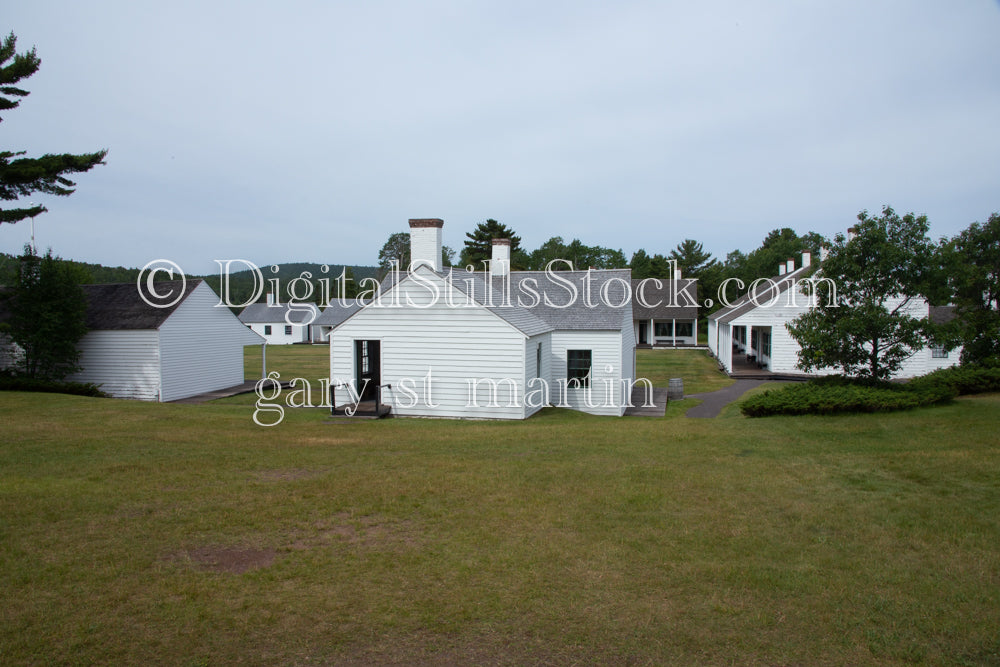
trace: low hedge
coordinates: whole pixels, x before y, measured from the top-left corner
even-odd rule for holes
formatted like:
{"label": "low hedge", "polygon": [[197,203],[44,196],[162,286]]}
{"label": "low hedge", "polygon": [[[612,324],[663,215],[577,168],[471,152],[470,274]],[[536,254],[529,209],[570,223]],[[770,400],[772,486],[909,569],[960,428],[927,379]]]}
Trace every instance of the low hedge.
{"label": "low hedge", "polygon": [[1000,391],[1000,367],[992,366],[957,366],[935,371],[911,381],[908,386],[918,388],[928,386],[943,386],[951,388],[960,395]]}
{"label": "low hedge", "polygon": [[842,378],[823,378],[804,383],[784,386],[778,389],[769,390],[746,399],[741,405],[742,414],[752,417],[779,415],[802,415],[809,414],[826,415],[850,413],[866,413],[887,412],[914,408],[948,401],[958,394],[957,390],[945,383],[928,383],[921,385],[867,382],[857,382]]}
{"label": "low hedge", "polygon": [[99,385],[88,383],[43,380],[7,374],[0,374],[0,390],[34,392],[60,393],[92,397],[110,397],[99,389]]}

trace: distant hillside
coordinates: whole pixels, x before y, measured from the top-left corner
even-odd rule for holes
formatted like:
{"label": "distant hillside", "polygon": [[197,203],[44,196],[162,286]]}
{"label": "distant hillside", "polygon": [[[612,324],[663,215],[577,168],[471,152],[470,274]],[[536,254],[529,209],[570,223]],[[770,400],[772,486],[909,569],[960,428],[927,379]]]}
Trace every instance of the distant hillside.
{"label": "distant hillside", "polygon": [[[347,278],[353,278],[353,282],[348,283],[348,297],[356,294],[357,282],[367,278],[375,278],[379,267],[369,266],[348,266],[337,264],[329,264],[327,273],[322,271],[323,264],[299,262],[279,265],[277,274],[271,271],[272,265],[259,265],[260,275],[256,280],[264,279],[259,300],[263,300],[271,285],[270,280],[277,279],[282,301],[288,301],[288,285],[305,272],[310,274],[313,287],[312,301],[317,301],[325,295],[321,279],[329,279],[331,297],[336,297],[337,279],[346,268]],[[136,268],[112,267],[71,260],[63,260],[78,268],[87,283],[115,283],[134,282],[139,278],[140,270]],[[255,276],[244,264],[234,263],[229,278],[229,292],[230,302],[239,304],[248,301],[253,294],[255,286]],[[16,275],[17,257],[6,253],[0,253],[0,283],[9,283]],[[220,297],[221,281],[219,273],[213,275],[189,276],[187,278],[203,278]],[[170,279],[164,274],[157,274],[157,280]],[[300,288],[297,293],[302,294],[304,289]]]}

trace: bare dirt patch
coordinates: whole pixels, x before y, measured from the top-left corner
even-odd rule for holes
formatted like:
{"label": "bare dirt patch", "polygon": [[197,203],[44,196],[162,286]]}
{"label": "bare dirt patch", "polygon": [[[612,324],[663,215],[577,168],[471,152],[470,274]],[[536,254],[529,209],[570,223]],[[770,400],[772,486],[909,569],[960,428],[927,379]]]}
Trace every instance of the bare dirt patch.
{"label": "bare dirt patch", "polygon": [[256,549],[232,547],[214,547],[208,546],[189,549],[170,556],[168,560],[175,562],[187,562],[199,570],[240,574],[250,571],[270,566],[276,558],[276,551],[272,549]]}

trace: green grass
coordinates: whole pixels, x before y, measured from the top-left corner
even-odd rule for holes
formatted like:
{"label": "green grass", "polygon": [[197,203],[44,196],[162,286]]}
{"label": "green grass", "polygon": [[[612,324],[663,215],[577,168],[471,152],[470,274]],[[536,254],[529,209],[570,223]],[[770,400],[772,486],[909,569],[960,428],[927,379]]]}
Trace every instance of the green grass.
{"label": "green grass", "polygon": [[[553,408],[520,423],[400,419],[327,425],[323,410],[290,410],[281,426],[255,427],[249,404],[162,405],[55,395],[0,394],[0,661],[4,664],[441,664],[996,664],[1000,659],[1000,499],[999,394],[963,398],[945,406],[879,416],[742,418],[732,410],[713,420],[600,418]],[[221,567],[235,554],[258,568]]]}
{"label": "green grass", "polygon": [[637,376],[649,379],[656,387],[667,387],[670,379],[675,378],[683,379],[685,394],[690,394],[715,391],[731,385],[734,381],[719,370],[718,365],[705,351],[692,349],[643,349],[636,352]]}
{"label": "green grass", "polygon": [[[685,394],[713,391],[730,385],[734,382],[718,369],[718,365],[704,350],[682,349],[637,349],[637,375],[651,380],[654,386],[667,388],[670,378],[683,378]],[[329,376],[329,348],[324,345],[277,345],[267,347],[267,371],[279,371],[283,381],[299,377],[308,379],[314,383]],[[249,381],[261,378],[261,352],[259,346],[245,347],[245,376]]]}
{"label": "green grass", "polygon": [[[267,372],[278,371],[282,380],[290,380],[294,378],[304,378],[315,383],[321,378],[328,378],[330,366],[329,359],[329,347],[324,345],[295,344],[297,345],[267,345],[266,358]],[[261,378],[262,364],[261,346],[257,345],[244,347],[245,380],[256,380]]]}

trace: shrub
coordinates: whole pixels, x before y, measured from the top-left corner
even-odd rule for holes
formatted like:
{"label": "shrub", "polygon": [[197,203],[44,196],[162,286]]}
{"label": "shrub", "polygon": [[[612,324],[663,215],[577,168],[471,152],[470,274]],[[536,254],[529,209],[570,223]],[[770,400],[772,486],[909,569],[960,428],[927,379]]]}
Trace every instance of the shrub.
{"label": "shrub", "polygon": [[13,391],[60,393],[92,397],[110,397],[99,389],[99,385],[91,383],[86,383],[46,380],[37,379],[6,373],[0,373],[0,390]]}
{"label": "shrub", "polygon": [[840,377],[817,378],[805,383],[785,386],[750,397],[741,404],[742,413],[751,417],[785,415],[863,413],[886,412],[913,408],[947,401],[957,395],[957,391],[944,383],[933,383],[915,386],[870,380],[858,381]]}
{"label": "shrub", "polygon": [[910,382],[908,386],[915,388],[944,386],[952,389],[959,395],[973,394],[1000,391],[1000,367],[992,365],[969,365],[952,367],[935,371]]}

